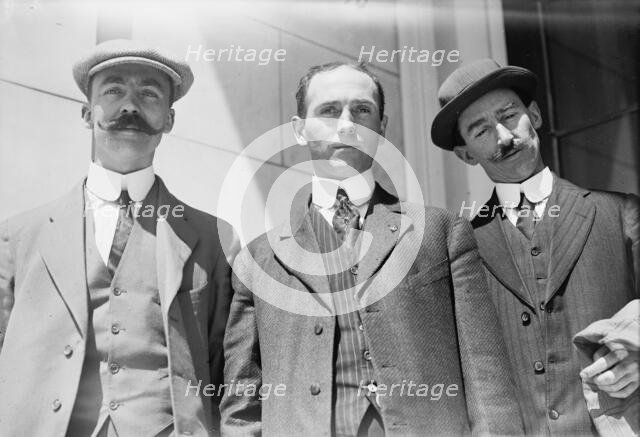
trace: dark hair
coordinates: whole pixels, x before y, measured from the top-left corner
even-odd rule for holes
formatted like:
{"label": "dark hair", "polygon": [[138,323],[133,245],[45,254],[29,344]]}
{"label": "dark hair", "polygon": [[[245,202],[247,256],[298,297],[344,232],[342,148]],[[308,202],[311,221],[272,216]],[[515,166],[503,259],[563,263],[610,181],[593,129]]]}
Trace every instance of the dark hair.
{"label": "dark hair", "polygon": [[298,116],[304,118],[307,110],[306,99],[308,88],[312,78],[319,73],[331,71],[343,66],[350,67],[365,74],[370,77],[376,86],[379,110],[379,116],[381,120],[384,114],[384,92],[381,84],[377,77],[368,69],[364,63],[334,62],[323,64],[310,67],[306,74],[300,79],[296,93],[297,109]]}

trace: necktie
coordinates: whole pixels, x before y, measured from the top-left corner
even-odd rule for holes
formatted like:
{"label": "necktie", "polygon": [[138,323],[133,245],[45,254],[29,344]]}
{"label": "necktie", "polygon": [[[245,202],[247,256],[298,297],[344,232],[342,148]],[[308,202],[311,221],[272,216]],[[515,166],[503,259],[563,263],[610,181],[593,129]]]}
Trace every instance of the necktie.
{"label": "necktie", "polygon": [[525,237],[530,240],[532,238],[537,217],[534,209],[534,205],[528,200],[524,194],[521,194],[521,200],[517,210],[518,212],[518,217],[516,222],[516,226]]}
{"label": "necktie", "polygon": [[109,256],[107,267],[112,276],[114,275],[125,248],[129,236],[133,225],[133,211],[131,211],[133,205],[127,191],[122,191],[118,201],[119,208],[118,215],[118,220]]}
{"label": "necktie", "polygon": [[332,222],[335,231],[341,241],[344,241],[345,237],[351,229],[357,229],[359,226],[359,222],[360,216],[358,208],[350,201],[348,196],[342,188],[339,188],[336,195],[336,200],[334,206],[336,209]]}

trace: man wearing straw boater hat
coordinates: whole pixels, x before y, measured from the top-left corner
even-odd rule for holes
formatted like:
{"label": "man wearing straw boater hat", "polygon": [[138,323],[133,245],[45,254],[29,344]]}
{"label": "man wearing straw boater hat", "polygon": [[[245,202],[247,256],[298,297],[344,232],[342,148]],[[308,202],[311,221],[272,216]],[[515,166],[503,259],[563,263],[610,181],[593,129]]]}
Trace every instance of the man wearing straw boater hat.
{"label": "man wearing straw boater hat", "polygon": [[[615,429],[638,433],[638,419],[626,420],[625,414],[638,409],[638,354],[632,338],[620,338],[620,317],[627,324],[637,322],[639,304],[637,299],[640,243],[639,204],[637,196],[583,189],[555,175],[542,161],[537,131],[543,125],[540,111],[534,99],[537,79],[531,71],[515,66],[502,67],[492,60],[486,59],[468,64],[454,71],[440,87],[439,97],[442,108],[433,121],[431,133],[434,144],[452,152],[469,165],[480,164],[496,186],[492,197],[478,212],[472,223],[489,282],[492,298],[498,312],[520,396],[519,401],[528,432],[534,434],[581,435]],[[624,306],[626,310],[608,320]]]}
{"label": "man wearing straw boater hat", "polygon": [[73,77],[89,102],[83,105],[82,118],[92,133],[95,155],[87,176],[63,198],[4,222],[0,228],[0,427],[3,435],[24,436],[59,435],[82,436],[211,435],[219,412],[215,398],[200,396],[187,387],[222,382],[222,341],[230,300],[230,269],[217,234],[231,235],[231,229],[214,217],[187,206],[173,196],[154,171],[152,161],[163,134],[170,132],[174,122],[173,103],[186,94],[194,79],[189,65],[161,50],[128,40],[113,40],[99,44],[73,67]]}

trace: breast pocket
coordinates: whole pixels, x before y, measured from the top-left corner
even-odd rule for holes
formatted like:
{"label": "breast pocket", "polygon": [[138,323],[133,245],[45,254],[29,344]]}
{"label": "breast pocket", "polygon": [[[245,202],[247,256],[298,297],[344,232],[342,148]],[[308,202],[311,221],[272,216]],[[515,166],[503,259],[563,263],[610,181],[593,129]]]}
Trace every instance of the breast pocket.
{"label": "breast pocket", "polygon": [[208,283],[206,280],[203,284],[189,291],[189,294],[192,305],[193,310],[195,314],[199,314],[200,305],[206,303],[202,301],[207,298],[205,294],[208,289]]}
{"label": "breast pocket", "polygon": [[449,277],[450,273],[450,267],[448,258],[427,266],[421,267],[419,271],[406,277],[402,284],[409,288],[414,289],[419,288],[443,279]]}

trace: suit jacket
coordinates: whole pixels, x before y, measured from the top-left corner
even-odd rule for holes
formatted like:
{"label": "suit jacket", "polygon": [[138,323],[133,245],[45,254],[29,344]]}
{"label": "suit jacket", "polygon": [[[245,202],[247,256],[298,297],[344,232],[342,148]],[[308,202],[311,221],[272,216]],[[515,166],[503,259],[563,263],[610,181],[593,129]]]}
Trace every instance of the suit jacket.
{"label": "suit jacket", "polygon": [[[637,196],[587,190],[576,186],[554,175],[554,185],[546,207],[558,206],[558,217],[545,216],[542,220],[552,220],[549,266],[542,301],[536,301],[536,291],[529,288],[517,267],[502,227],[512,225],[502,216],[495,190],[484,211],[495,212],[484,217],[477,216],[472,222],[480,253],[484,261],[492,301],[496,305],[519,393],[518,398],[528,432],[538,434],[548,433],[573,434],[594,431],[583,396],[579,370],[592,362],[577,351],[572,342],[572,336],[597,320],[609,318],[638,294],[638,282],[640,243],[640,206]],[[540,360],[544,366],[543,372],[534,372],[534,362]],[[612,400],[620,404],[626,400]]]}
{"label": "suit jacket", "polygon": [[[0,391],[0,428],[4,436],[25,436],[65,435],[79,384],[90,323],[84,249],[84,183],[80,183],[66,196],[45,206],[5,221],[0,227]],[[180,204],[184,209],[184,213],[168,214],[165,220],[159,219],[156,226],[157,280],[168,351],[169,373],[175,431],[204,435],[212,433],[218,418],[218,400],[187,389],[198,384],[221,384],[223,365],[222,342],[231,298],[230,269],[218,237],[218,224],[222,231],[232,233],[230,226],[207,214],[183,204],[170,193],[159,178],[159,207],[166,204],[171,212]]]}
{"label": "suit jacket", "polygon": [[[486,282],[469,223],[444,210],[403,203],[377,186],[363,228],[373,236],[371,247],[359,264],[358,280],[368,284],[364,295],[374,295],[388,284],[398,283],[387,295],[359,310],[379,386],[405,383],[452,386],[458,385],[457,395],[439,398],[393,395],[379,396],[378,401],[386,435],[459,435],[464,433],[490,431],[501,434],[522,434],[522,427],[495,312],[488,296]],[[329,288],[327,277],[300,272],[284,262],[296,242],[311,252],[320,252],[310,220],[308,197],[300,196],[303,201],[293,206],[291,228],[276,228],[272,234],[259,237],[243,250],[234,263],[233,287],[235,291],[225,338],[225,383],[271,387],[271,395],[262,400],[248,392],[229,390],[224,396],[221,407],[223,435],[289,435],[326,436],[331,434],[333,409],[334,351],[336,319],[329,308],[312,317],[280,309],[295,300],[302,308],[311,308],[314,302],[325,301]],[[269,281],[277,281],[292,290],[279,296],[269,293]],[[285,387],[285,395],[273,395],[276,386]],[[409,272],[399,277],[403,268]]]}

